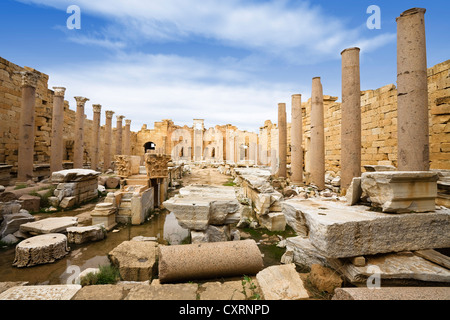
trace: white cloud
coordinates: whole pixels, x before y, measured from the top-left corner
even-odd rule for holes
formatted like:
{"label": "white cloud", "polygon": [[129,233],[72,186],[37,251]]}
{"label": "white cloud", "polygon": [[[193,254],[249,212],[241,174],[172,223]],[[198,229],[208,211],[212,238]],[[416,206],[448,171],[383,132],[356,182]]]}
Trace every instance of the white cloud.
{"label": "white cloud", "polygon": [[[342,49],[358,43],[368,47],[361,50],[373,50],[385,44],[387,41],[376,41],[372,38],[363,38],[361,28],[349,28],[338,18],[318,6],[312,6],[307,2],[281,0],[260,2],[256,1],[230,0],[225,1],[215,0],[189,1],[185,0],[170,0],[150,1],[132,0],[128,1],[118,0],[81,0],[77,1],[67,0],[21,0],[27,2],[51,6],[64,10],[74,2],[81,8],[80,12],[102,17],[108,21],[109,25],[101,30],[92,30],[90,34],[91,40],[70,38],[81,43],[98,44],[105,47],[128,43],[135,45],[141,43],[159,41],[183,41],[198,38],[205,39],[227,46],[246,49],[250,51],[286,59],[291,63],[309,63],[336,57]],[[391,42],[392,34],[383,37]],[[365,19],[363,11],[360,18]]]}
{"label": "white cloud", "polygon": [[[132,120],[132,130],[138,131],[144,123],[153,128],[153,122],[171,118],[178,125],[192,125],[193,118],[203,118],[207,126],[230,123],[244,130],[255,131],[268,119],[276,122],[277,114],[277,103],[287,100],[296,88],[291,83],[279,83],[275,84],[262,81],[227,62],[221,64],[202,61],[177,56],[151,55],[140,54],[120,57],[100,63],[87,63],[83,65],[60,67],[44,71],[50,75],[49,86],[63,86],[67,88],[65,99],[69,101],[72,110],[76,109],[73,97],[78,95],[85,96],[90,99],[85,110],[88,118],[93,119],[90,104],[99,104],[103,105],[102,122],[104,124],[104,110],[112,110]],[[235,79],[246,79],[245,83],[240,81],[229,81]]]}

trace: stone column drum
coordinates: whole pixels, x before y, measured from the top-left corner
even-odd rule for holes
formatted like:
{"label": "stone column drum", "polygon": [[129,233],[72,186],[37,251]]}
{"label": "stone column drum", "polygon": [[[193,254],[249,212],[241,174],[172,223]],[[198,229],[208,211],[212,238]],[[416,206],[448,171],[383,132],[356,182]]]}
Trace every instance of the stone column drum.
{"label": "stone column drum", "polygon": [[75,129],[74,148],[73,164],[73,168],[83,168],[84,143],[84,125],[85,115],[84,111],[85,103],[90,99],[76,95],[75,99],[77,104],[76,115]]}
{"label": "stone column drum", "polygon": [[397,124],[398,132],[398,171],[425,171],[429,170],[429,138],[428,105],[427,68],[424,15],[426,10],[422,8],[413,8],[404,12],[396,19],[397,23],[397,79],[398,89],[397,106],[398,120]]}
{"label": "stone column drum", "polygon": [[117,115],[116,118],[117,119],[116,126],[116,149],[115,154],[118,155],[122,155],[122,121],[125,117],[122,115]]}
{"label": "stone column drum", "polygon": [[279,158],[279,162],[278,177],[286,178],[287,154],[287,130],[286,103],[278,103],[278,113],[279,145],[278,152]]}
{"label": "stone column drum", "polygon": [[302,117],[301,98],[301,94],[293,94],[292,97],[291,124],[291,183],[295,185],[303,185],[303,160],[302,137]]}
{"label": "stone column drum", "polygon": [[311,182],[321,190],[325,189],[325,153],[324,130],[324,117],[323,94],[323,90],[320,77],[314,77],[312,80],[311,112],[311,144],[310,157],[311,161],[310,165],[311,173],[310,171]]}
{"label": "stone column drum", "polygon": [[51,151],[50,168],[51,172],[59,171],[63,169],[63,137],[64,115],[64,96],[66,88],[62,87],[53,87],[54,91],[52,123]]}
{"label": "stone column drum", "polygon": [[356,47],[346,49],[341,52],[342,62],[342,94],[341,117],[341,159],[340,163],[341,171],[341,188],[346,189],[348,188],[353,178],[361,176],[361,105],[360,82],[360,61],[359,57],[360,49]]}
{"label": "stone column drum", "polygon": [[25,182],[33,178],[34,140],[35,142],[35,95],[37,83],[40,76],[36,73],[29,71],[20,72],[22,79],[21,85],[22,91],[21,114],[20,119],[18,158],[18,165],[17,182]]}
{"label": "stone column drum", "polygon": [[161,283],[168,282],[186,280],[192,280],[204,278],[212,278],[247,275],[254,275],[263,269],[263,262],[260,251],[254,240],[243,240],[239,241],[232,241],[208,243],[165,246],[159,246],[159,278]]}
{"label": "stone column drum", "polygon": [[92,107],[94,114],[92,126],[92,148],[91,165],[91,169],[93,170],[97,170],[99,158],[100,158],[100,145],[99,147],[100,141],[100,113],[102,110],[102,105],[100,104],[93,104]]}
{"label": "stone column drum", "polygon": [[112,136],[112,119],[114,112],[115,111],[108,111],[108,110],[104,112],[106,117],[105,122],[105,126],[104,149],[104,153],[103,171],[106,172],[111,166],[111,158]]}
{"label": "stone column drum", "polygon": [[130,142],[131,137],[131,133],[130,128],[131,124],[131,120],[127,119],[125,121],[125,127],[123,141],[123,153],[126,155],[131,155],[131,140]]}

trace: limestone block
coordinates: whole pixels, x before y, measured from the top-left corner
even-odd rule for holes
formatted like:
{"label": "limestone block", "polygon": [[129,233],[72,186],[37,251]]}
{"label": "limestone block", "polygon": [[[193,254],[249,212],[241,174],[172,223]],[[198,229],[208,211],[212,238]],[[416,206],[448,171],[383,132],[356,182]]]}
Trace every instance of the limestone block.
{"label": "limestone block", "polygon": [[125,281],[141,281],[152,280],[156,274],[157,262],[156,263],[157,255],[157,251],[158,243],[151,241],[125,241],[108,253],[108,256],[112,263],[119,268],[121,278]]}
{"label": "limestone block", "polygon": [[30,212],[38,212],[40,209],[40,202],[41,198],[37,196],[27,195],[29,194],[23,194],[19,199],[21,202],[22,200],[22,209],[24,209]]}
{"label": "limestone block", "polygon": [[373,206],[382,208],[383,212],[397,213],[414,212],[423,212],[434,211],[435,207],[435,199],[437,196],[437,183],[438,178],[437,173],[426,171],[386,171],[384,172],[367,172],[362,174],[361,181],[361,185],[363,192],[369,196]]}
{"label": "limestone block", "polygon": [[144,192],[140,193],[136,192],[132,196],[130,205],[131,207],[131,223],[134,225],[138,225],[143,223],[148,216],[150,210],[154,209],[154,188],[147,188]]}
{"label": "limestone block", "polygon": [[72,243],[79,244],[86,242],[96,241],[104,239],[106,235],[106,229],[101,225],[93,225],[95,226],[77,227],[70,227],[66,229],[67,233],[68,243]]}
{"label": "limestone block", "polygon": [[318,264],[324,266],[330,266],[327,260],[323,255],[317,248],[312,245],[311,241],[306,237],[299,236],[295,237],[291,237],[286,239],[286,251],[293,251],[293,261],[296,265],[305,270],[309,270],[313,264]]}
{"label": "limestone block", "polygon": [[216,242],[229,241],[231,237],[230,234],[230,229],[229,225],[220,225],[222,226],[209,225],[206,230],[206,236],[208,240],[208,242]]}
{"label": "limestone block", "polygon": [[308,299],[309,296],[298,273],[295,269],[295,264],[287,264],[285,265],[277,265],[266,268],[259,272],[256,276],[259,285],[264,296],[265,300],[301,300]]}
{"label": "limestone block", "polygon": [[260,251],[254,240],[242,240],[238,241],[233,241],[167,246],[159,246],[159,278],[161,283],[166,282],[207,278],[212,278],[232,276],[253,275],[260,271],[263,267],[263,263]]}
{"label": "limestone block", "polygon": [[[282,204],[282,211],[284,215],[286,222],[295,232],[297,234],[301,236],[308,236],[308,229],[305,218],[301,210],[298,210],[295,205],[291,205],[291,202],[284,201]],[[300,199],[296,201],[301,201]]]}
{"label": "limestone block", "polygon": [[395,283],[396,280],[416,280],[429,282],[450,283],[450,270],[447,269],[409,252],[400,252],[398,253],[392,253],[370,256],[365,256],[367,263],[363,266],[357,266],[353,264],[345,259],[331,259],[330,263],[335,269],[340,271],[349,281],[355,284],[362,283],[366,283],[368,278],[376,273],[381,277],[381,283]]}
{"label": "limestone block", "polygon": [[67,243],[67,238],[65,235],[56,233],[50,233],[29,238],[20,242],[16,247],[15,259],[12,266],[21,267],[28,267],[40,264],[52,263],[68,254],[69,250]]}
{"label": "limestone block", "polygon": [[[217,281],[215,282],[207,282],[201,285],[199,292],[200,292],[200,300],[245,300],[246,298],[243,292],[243,286],[242,281],[227,281],[222,283]],[[251,289],[246,287],[246,291],[248,295],[251,293]],[[255,279],[253,282],[257,282]]]}
{"label": "limestone block", "polygon": [[206,230],[210,220],[210,200],[205,200],[197,199],[197,200],[186,198],[179,198],[173,197],[163,203],[164,207],[170,211],[174,213],[181,227],[188,229],[199,230]]}
{"label": "limestone block", "polygon": [[0,226],[0,238],[2,238],[19,230],[21,224],[35,221],[35,217],[30,214],[25,210],[21,209],[19,213],[15,213],[4,215],[4,219]]}
{"label": "limestone block", "polygon": [[108,232],[109,231],[116,226],[116,212],[117,210],[112,203],[104,202],[105,203],[100,203],[96,205],[94,210],[90,212],[90,214],[92,218],[92,223],[93,225],[102,224]]}
{"label": "limestone block", "polygon": [[240,209],[240,205],[236,198],[228,200],[212,200],[210,203],[210,218],[209,223],[219,225],[224,223],[228,216],[237,213]]}
{"label": "limestone block", "polygon": [[81,289],[81,285],[71,285],[67,284],[65,285],[46,285],[24,286],[16,286],[9,289],[0,294],[0,300],[69,300]]}
{"label": "limestone block", "polygon": [[128,294],[125,300],[196,300],[197,296],[198,284],[192,283],[164,284],[154,283],[157,281],[153,281],[151,285],[141,285],[133,287]]}
{"label": "limestone block", "polygon": [[82,181],[91,179],[95,179],[97,181],[98,177],[101,173],[96,171],[87,169],[66,169],[68,170],[64,170],[53,172],[51,177],[52,183],[71,182]]}
{"label": "limestone block", "polygon": [[430,213],[400,214],[395,215],[371,211],[366,206],[348,206],[342,203],[332,201],[310,200],[301,200],[289,199],[284,202],[285,206],[293,206],[295,210],[300,211],[305,223],[311,243],[321,252],[323,256],[333,258],[350,257],[408,250],[418,250],[430,248],[445,248],[450,246],[450,209],[442,208]]}
{"label": "limestone block", "polygon": [[361,177],[354,177],[347,190],[346,195],[346,201],[348,205],[353,205],[357,203],[360,199],[362,195],[361,181]]}
{"label": "limestone block", "polygon": [[67,227],[77,226],[78,222],[78,217],[57,217],[55,218],[46,218],[38,221],[25,223],[20,226],[19,230],[23,232],[28,232],[38,234],[42,234],[55,233],[66,232]]}
{"label": "limestone block", "polygon": [[67,197],[67,196],[63,198],[59,204],[60,207],[64,209],[69,208],[70,208],[76,205],[76,197]]}
{"label": "limestone block", "polygon": [[197,243],[208,242],[208,236],[206,232],[207,231],[198,231],[192,230],[190,231],[191,237],[191,243],[193,244]]}
{"label": "limestone block", "polygon": [[396,286],[394,287],[381,287],[374,290],[371,288],[364,287],[350,288],[337,288],[333,297],[332,300],[406,300],[412,301],[421,300],[450,300],[450,287],[400,287]]}
{"label": "limestone block", "polygon": [[281,212],[270,212],[266,215],[260,216],[259,219],[261,225],[271,231],[284,231],[286,226],[286,220],[284,214]]}

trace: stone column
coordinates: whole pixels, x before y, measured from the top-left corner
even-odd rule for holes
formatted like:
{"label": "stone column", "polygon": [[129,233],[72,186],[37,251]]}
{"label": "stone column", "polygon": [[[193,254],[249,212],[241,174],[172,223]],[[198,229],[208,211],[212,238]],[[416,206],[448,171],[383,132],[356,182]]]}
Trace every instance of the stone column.
{"label": "stone column", "polygon": [[324,118],[323,95],[323,90],[320,77],[316,77],[312,79],[311,113],[311,149],[310,153],[311,165],[311,182],[319,188],[319,190],[323,190],[325,186],[325,156],[324,133]]}
{"label": "stone column", "polygon": [[73,168],[83,168],[84,143],[84,125],[85,115],[84,110],[85,104],[89,99],[81,96],[77,96],[73,98],[75,98],[77,106],[76,113],[75,130],[74,145]]}
{"label": "stone column", "polygon": [[292,94],[291,119],[291,183],[295,185],[303,185],[303,160],[302,137],[302,115],[301,98],[301,94]]}
{"label": "stone column", "polygon": [[427,70],[426,47],[424,15],[426,10],[422,8],[413,8],[404,12],[396,19],[397,23],[397,83],[398,87],[397,108],[398,119],[397,124],[398,131],[397,135],[398,139],[398,171],[425,171],[429,170],[429,136]]}
{"label": "stone column", "polygon": [[111,159],[112,137],[112,119],[114,112],[115,111],[105,111],[105,117],[106,115],[105,123],[105,127],[104,148],[104,154],[103,171],[106,172],[111,166]]}
{"label": "stone column", "polygon": [[204,120],[202,119],[194,119],[194,137],[193,141],[194,151],[194,161],[202,161],[203,159],[203,140]]}
{"label": "stone column", "polygon": [[122,155],[122,121],[125,117],[122,115],[117,115],[116,118],[117,119],[116,126],[116,155]]}
{"label": "stone column", "polygon": [[97,170],[98,166],[99,158],[100,146],[99,148],[100,140],[100,127],[101,109],[101,105],[99,104],[93,104],[93,143],[92,150],[91,165],[91,169],[96,170]]}
{"label": "stone column", "polygon": [[353,177],[357,177],[361,176],[361,110],[360,77],[360,61],[359,57],[360,49],[356,47],[346,49],[341,52],[342,60],[342,95],[341,118],[341,159],[340,163],[341,171],[341,189],[347,189],[352,181]]}
{"label": "stone column", "polygon": [[51,153],[50,164],[50,171],[53,172],[62,170],[63,168],[62,161],[63,163],[63,137],[64,115],[64,97],[66,88],[62,87],[53,87],[54,91],[52,121]]}
{"label": "stone column", "polygon": [[279,146],[278,150],[279,162],[278,177],[286,178],[287,153],[287,130],[286,103],[278,103],[278,121],[279,137],[278,135],[279,141]]}
{"label": "stone column", "polygon": [[123,147],[123,153],[126,155],[131,155],[131,140],[130,142],[131,137],[131,133],[130,128],[131,124],[131,120],[127,119],[125,121],[125,125]]}
{"label": "stone column", "polygon": [[22,79],[21,85],[22,93],[20,123],[19,136],[18,159],[18,165],[17,182],[25,182],[33,178],[34,140],[35,142],[35,97],[37,82],[40,76],[36,73],[29,71],[20,72]]}

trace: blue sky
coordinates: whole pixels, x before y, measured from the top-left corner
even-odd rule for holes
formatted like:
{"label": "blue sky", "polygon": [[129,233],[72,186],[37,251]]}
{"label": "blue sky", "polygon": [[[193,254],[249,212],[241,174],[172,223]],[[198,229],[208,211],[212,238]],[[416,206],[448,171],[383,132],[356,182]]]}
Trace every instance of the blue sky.
{"label": "blue sky", "polygon": [[[138,131],[144,123],[153,128],[153,122],[171,118],[176,124],[192,126],[192,119],[204,118],[206,127],[230,123],[242,129],[257,132],[267,118],[277,123],[277,104],[285,101],[290,118],[291,94],[301,93],[303,102],[310,98],[311,78],[321,76],[325,94],[341,97],[341,69],[340,52],[346,48],[356,46],[361,47],[361,90],[375,89],[387,84],[396,83],[396,17],[411,7],[426,7],[427,58],[429,67],[448,59],[450,51],[449,1],[398,0],[394,1],[360,0],[327,1],[275,0],[149,0],[80,0],[0,0],[0,26],[2,33],[0,56],[19,65],[32,67],[49,75],[49,86],[64,86],[71,109],[75,109],[74,97],[79,95],[89,97],[85,113],[92,119],[92,104],[102,104],[103,110],[112,110],[132,120],[132,131]],[[365,23],[371,15],[366,12],[369,5],[378,5],[381,13],[381,29],[369,29]],[[67,29],[67,19],[72,15],[66,12],[69,5],[78,5],[81,11],[81,29]]]}

